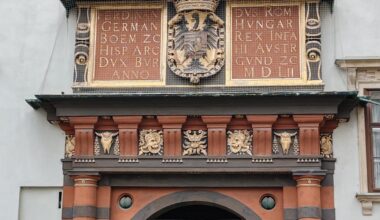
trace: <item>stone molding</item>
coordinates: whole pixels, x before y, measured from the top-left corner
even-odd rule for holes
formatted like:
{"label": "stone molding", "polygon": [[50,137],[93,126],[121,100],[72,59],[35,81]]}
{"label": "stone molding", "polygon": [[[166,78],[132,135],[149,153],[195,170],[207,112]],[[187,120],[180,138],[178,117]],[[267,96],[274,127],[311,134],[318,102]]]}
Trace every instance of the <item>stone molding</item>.
{"label": "stone molding", "polygon": [[365,216],[370,216],[372,215],[373,203],[380,203],[380,193],[357,193],[356,196],[357,200],[361,202],[362,208],[362,214]]}

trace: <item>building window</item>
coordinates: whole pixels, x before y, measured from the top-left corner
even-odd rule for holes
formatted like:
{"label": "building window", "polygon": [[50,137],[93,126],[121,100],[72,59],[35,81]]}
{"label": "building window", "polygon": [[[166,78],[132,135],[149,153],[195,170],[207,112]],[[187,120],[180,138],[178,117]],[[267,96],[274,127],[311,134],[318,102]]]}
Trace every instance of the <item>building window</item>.
{"label": "building window", "polygon": [[[367,115],[366,119],[367,125],[367,146],[368,176],[369,190],[373,192],[380,192],[380,105],[373,104],[368,102],[367,109]],[[380,102],[380,91],[366,91],[373,101]]]}

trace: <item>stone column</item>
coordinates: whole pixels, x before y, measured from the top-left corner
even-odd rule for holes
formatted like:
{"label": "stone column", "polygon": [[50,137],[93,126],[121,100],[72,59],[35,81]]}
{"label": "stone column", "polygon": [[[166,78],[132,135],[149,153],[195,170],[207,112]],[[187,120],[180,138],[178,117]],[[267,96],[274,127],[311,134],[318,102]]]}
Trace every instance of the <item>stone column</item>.
{"label": "stone column", "polygon": [[300,176],[295,176],[294,178],[297,182],[297,206],[298,220],[312,220],[321,219],[322,214],[321,211],[321,181],[323,178],[322,176],[308,175],[304,175]]}
{"label": "stone column", "polygon": [[157,116],[158,122],[163,125],[162,126],[163,130],[164,146],[164,156],[176,156],[178,157],[182,155],[182,130],[181,130],[183,123],[185,123],[187,116]]}
{"label": "stone column", "polygon": [[74,182],[74,195],[73,220],[96,220],[97,216],[97,181],[100,179],[99,176],[89,175],[80,175],[72,177]]}
{"label": "stone column", "polygon": [[253,134],[253,155],[256,156],[268,156],[272,155],[272,127],[273,123],[277,120],[278,115],[247,115],[247,120],[252,124]]}
{"label": "stone column", "polygon": [[75,133],[75,155],[80,157],[81,156],[94,156],[94,126],[97,121],[98,117],[69,117],[70,125],[71,123],[74,127]]}
{"label": "stone column", "polygon": [[113,118],[114,122],[118,125],[119,133],[119,140],[120,156],[137,156],[138,154],[138,126],[142,119],[142,116],[114,116]]}
{"label": "stone column", "polygon": [[233,116],[202,116],[202,119],[204,123],[206,123],[208,130],[208,155],[211,156],[226,156],[227,149],[226,131],[227,125],[230,121],[232,117]]}
{"label": "stone column", "polygon": [[320,154],[320,133],[319,129],[322,122],[324,118],[323,115],[294,115],[293,117],[295,122],[297,122],[299,127],[299,139],[300,151],[300,155],[308,155],[319,156]]}

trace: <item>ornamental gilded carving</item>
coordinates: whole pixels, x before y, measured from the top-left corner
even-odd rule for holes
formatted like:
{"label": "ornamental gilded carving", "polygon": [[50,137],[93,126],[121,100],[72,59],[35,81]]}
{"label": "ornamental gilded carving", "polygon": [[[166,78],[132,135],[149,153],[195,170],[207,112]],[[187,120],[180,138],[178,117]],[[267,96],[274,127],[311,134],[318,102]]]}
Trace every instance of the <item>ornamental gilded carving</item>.
{"label": "ornamental gilded carving", "polygon": [[139,143],[139,155],[162,155],[163,151],[163,134],[161,130],[144,129],[146,130],[140,130]]}
{"label": "ornamental gilded carving", "polygon": [[298,141],[297,132],[293,132],[291,133],[287,131],[283,131],[285,132],[272,132],[274,133],[273,140],[273,145],[272,150],[274,154],[279,154],[280,152],[280,148],[281,146],[283,156],[284,155],[288,155],[290,153],[291,147],[293,151],[294,156],[299,154],[299,146]]}
{"label": "ornamental gilded carving", "polygon": [[65,142],[65,158],[73,158],[71,157],[75,155],[75,136],[73,135],[66,135]]}
{"label": "ornamental gilded carving", "polygon": [[94,149],[95,155],[100,155],[101,153],[100,147],[102,147],[102,153],[105,154],[110,154],[111,147],[113,146],[113,154],[115,155],[119,155],[119,143],[118,132],[112,132],[106,131],[104,132],[95,132],[96,135],[95,140]]}
{"label": "ornamental gilded carving", "polygon": [[320,141],[321,151],[321,155],[325,157],[323,158],[332,158],[333,156],[333,149],[332,134],[321,134]]}
{"label": "ornamental gilded carving", "polygon": [[183,155],[183,156],[192,155],[207,155],[207,132],[202,130],[194,131],[188,130],[184,132]]}
{"label": "ornamental gilded carving", "polygon": [[201,78],[209,77],[218,73],[224,65],[224,23],[214,12],[219,4],[219,0],[174,0],[177,13],[168,23],[168,64],[173,73],[184,78],[189,78],[190,82],[194,84],[199,83]]}
{"label": "ornamental gilded carving", "polygon": [[234,154],[237,155],[251,155],[252,157],[252,136],[249,130],[235,130],[233,131],[228,131],[227,133],[228,137],[227,142],[228,151],[228,155]]}

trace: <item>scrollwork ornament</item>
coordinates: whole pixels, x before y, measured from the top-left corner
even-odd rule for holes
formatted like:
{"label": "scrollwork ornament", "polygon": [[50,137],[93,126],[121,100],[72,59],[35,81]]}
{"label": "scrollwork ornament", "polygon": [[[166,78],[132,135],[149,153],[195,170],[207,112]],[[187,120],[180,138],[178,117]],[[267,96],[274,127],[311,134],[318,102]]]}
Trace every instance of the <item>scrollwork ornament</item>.
{"label": "scrollwork ornament", "polygon": [[211,0],[178,0],[173,2],[176,5],[177,13],[168,23],[168,65],[174,74],[181,77],[190,79],[190,83],[198,84],[201,78],[209,77],[218,73],[224,65],[224,22],[214,12],[219,1]]}
{"label": "scrollwork ornament", "polygon": [[163,137],[162,132],[163,131],[159,130],[145,129],[147,130],[142,130],[140,131],[139,142],[139,155],[162,155],[163,151]]}
{"label": "scrollwork ornament", "polygon": [[238,155],[244,155],[244,154],[252,156],[252,136],[249,131],[250,130],[235,130],[233,131],[229,131],[227,132],[228,138],[227,140],[228,152],[229,155],[233,154]]}
{"label": "scrollwork ornament", "polygon": [[183,155],[183,156],[198,155],[207,155],[207,132],[202,130],[194,131],[188,130],[184,132]]}
{"label": "scrollwork ornament", "polygon": [[85,65],[87,64],[88,56],[86,53],[80,52],[76,54],[76,56],[75,60],[76,64],[81,65]]}

